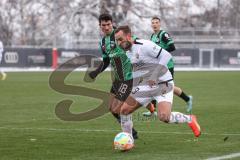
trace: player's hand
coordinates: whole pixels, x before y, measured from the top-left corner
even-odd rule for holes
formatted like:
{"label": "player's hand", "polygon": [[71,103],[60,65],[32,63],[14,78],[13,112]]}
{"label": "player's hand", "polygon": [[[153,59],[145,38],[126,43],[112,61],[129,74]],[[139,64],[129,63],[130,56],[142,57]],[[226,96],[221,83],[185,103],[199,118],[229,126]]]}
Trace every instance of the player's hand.
{"label": "player's hand", "polygon": [[148,84],[151,88],[156,85],[156,81],[154,80],[148,80]]}
{"label": "player's hand", "polygon": [[89,72],[89,77],[93,79],[95,79],[97,76],[97,72],[96,71],[93,71]]}
{"label": "player's hand", "polygon": [[85,74],[84,81],[90,83],[90,82],[94,82],[96,77],[97,77],[97,75],[96,71],[87,71]]}

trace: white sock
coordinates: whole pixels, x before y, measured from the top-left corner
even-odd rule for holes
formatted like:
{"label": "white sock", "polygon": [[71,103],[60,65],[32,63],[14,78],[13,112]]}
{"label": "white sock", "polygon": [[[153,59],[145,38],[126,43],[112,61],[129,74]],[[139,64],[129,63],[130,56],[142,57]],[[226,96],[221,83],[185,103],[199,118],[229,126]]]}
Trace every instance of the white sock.
{"label": "white sock", "polygon": [[191,117],[188,115],[182,114],[184,113],[176,112],[171,112],[171,115],[169,123],[187,123],[191,121]]}
{"label": "white sock", "polygon": [[128,114],[130,115],[120,115],[121,119],[121,127],[123,132],[126,132],[131,134],[132,135],[133,122],[132,121],[132,114]]}

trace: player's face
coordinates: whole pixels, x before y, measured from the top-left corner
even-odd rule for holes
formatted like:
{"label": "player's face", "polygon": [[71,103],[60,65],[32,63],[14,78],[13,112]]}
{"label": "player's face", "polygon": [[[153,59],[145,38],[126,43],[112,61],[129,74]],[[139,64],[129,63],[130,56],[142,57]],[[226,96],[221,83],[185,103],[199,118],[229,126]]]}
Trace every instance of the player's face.
{"label": "player's face", "polygon": [[104,34],[105,35],[110,35],[113,29],[112,21],[108,20],[110,21],[101,21],[99,25],[101,29],[101,30]]}
{"label": "player's face", "polygon": [[158,32],[160,29],[160,21],[157,19],[153,19],[151,22],[151,26],[154,32]]}
{"label": "player's face", "polygon": [[122,49],[126,51],[130,49],[132,46],[131,40],[131,36],[130,34],[126,34],[122,31],[120,31],[115,34],[115,39],[117,43]]}

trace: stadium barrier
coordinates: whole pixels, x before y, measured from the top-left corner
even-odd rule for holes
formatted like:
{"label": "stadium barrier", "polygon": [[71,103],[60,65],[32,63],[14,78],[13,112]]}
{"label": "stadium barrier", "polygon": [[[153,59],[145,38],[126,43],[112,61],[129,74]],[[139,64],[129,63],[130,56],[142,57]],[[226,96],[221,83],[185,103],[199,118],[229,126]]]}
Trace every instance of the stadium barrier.
{"label": "stadium barrier", "polygon": [[[63,63],[72,58],[77,56],[88,55],[95,55],[96,57],[89,62],[88,66],[95,67],[99,64],[100,59],[101,55],[97,49],[68,49],[60,48],[56,49],[48,48],[5,48],[3,54],[3,58],[0,67],[7,68],[40,68],[50,68],[55,69],[58,65]],[[175,66],[178,70],[179,68],[192,69],[196,68],[203,69],[220,69],[218,70],[232,69],[230,68],[240,69],[240,49],[209,49],[187,48],[180,48],[173,52],[175,64]]]}

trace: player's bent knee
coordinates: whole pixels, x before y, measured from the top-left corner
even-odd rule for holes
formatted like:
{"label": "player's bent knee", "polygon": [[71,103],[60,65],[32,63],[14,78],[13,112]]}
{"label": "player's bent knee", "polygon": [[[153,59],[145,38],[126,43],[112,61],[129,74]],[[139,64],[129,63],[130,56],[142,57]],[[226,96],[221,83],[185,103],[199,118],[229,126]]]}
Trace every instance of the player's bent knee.
{"label": "player's bent knee", "polygon": [[124,102],[118,101],[120,100],[117,100],[113,101],[112,105],[111,103],[109,109],[111,113],[115,113],[119,114],[121,109],[121,107],[123,103]]}
{"label": "player's bent knee", "polygon": [[119,114],[120,112],[120,106],[118,107],[112,105],[109,107],[109,111],[114,114]]}
{"label": "player's bent knee", "polygon": [[110,110],[111,113],[118,114],[120,113],[120,108],[115,107],[111,107]]}
{"label": "player's bent knee", "polygon": [[125,115],[131,114],[129,113],[131,112],[129,108],[130,107],[123,106],[122,105],[120,112],[120,114]]}
{"label": "player's bent knee", "polygon": [[170,120],[170,116],[169,115],[164,113],[160,113],[159,115],[158,113],[158,117],[160,121],[167,123],[169,123]]}

